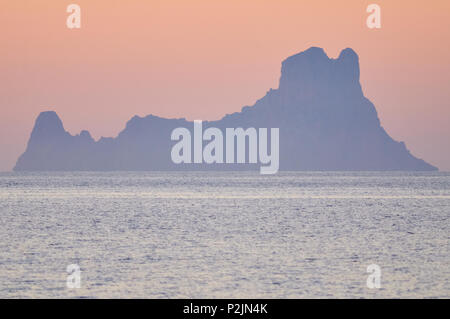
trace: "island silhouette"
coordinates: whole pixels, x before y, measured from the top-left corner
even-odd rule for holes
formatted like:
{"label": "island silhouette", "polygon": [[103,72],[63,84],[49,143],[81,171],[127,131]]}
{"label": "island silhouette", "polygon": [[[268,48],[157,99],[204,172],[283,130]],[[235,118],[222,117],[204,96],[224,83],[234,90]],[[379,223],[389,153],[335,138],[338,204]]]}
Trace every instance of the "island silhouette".
{"label": "island silhouette", "polygon": [[[240,112],[227,115],[217,121],[203,121],[203,128],[214,127],[224,130],[228,128],[279,128],[279,170],[326,170],[330,171],[347,170],[395,170],[428,171],[438,169],[423,160],[415,157],[409,152],[404,143],[393,140],[381,125],[375,107],[363,94],[359,79],[360,75],[358,55],[350,48],[344,49],[337,59],[329,58],[322,48],[314,47],[283,60],[278,89],[271,89],[252,106],[244,106]],[[183,119],[167,119],[152,115],[141,117],[135,116],[126,124],[126,128],[115,138],[101,138],[96,142],[86,130],[74,136],[66,131],[61,120],[55,112],[49,111],[38,115],[25,152],[20,156],[14,168],[15,171],[114,171],[119,170],[136,171],[159,170],[259,170],[259,164],[175,164],[171,159],[171,149],[174,144],[170,137],[173,130],[179,126],[193,130],[193,122]]]}

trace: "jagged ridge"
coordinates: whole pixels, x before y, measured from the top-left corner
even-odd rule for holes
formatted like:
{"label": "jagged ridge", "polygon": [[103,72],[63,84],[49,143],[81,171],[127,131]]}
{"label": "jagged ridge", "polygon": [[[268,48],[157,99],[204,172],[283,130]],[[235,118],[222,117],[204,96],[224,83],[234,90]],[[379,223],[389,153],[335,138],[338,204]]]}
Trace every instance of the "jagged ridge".
{"label": "jagged ridge", "polygon": [[[204,127],[212,126],[224,129],[228,127],[280,127],[280,169],[287,170],[436,170],[437,168],[410,154],[404,143],[394,141],[381,126],[374,106],[363,94],[359,80],[360,73],[358,55],[351,49],[344,49],[337,59],[330,59],[322,49],[314,47],[283,60],[279,88],[272,89],[252,106],[246,106],[239,112],[227,115],[219,121],[204,122]],[[255,165],[234,164],[208,165],[174,165],[169,155],[173,143],[170,139],[170,132],[177,127],[192,128],[192,123],[182,119],[165,119],[151,115],[143,118],[135,116],[127,124],[125,129],[115,138],[103,138],[95,142],[87,131],[82,131],[79,135],[73,136],[66,132],[61,121],[55,112],[43,112],[38,117],[25,152],[18,160],[14,170],[166,170],[189,169],[257,169]]]}

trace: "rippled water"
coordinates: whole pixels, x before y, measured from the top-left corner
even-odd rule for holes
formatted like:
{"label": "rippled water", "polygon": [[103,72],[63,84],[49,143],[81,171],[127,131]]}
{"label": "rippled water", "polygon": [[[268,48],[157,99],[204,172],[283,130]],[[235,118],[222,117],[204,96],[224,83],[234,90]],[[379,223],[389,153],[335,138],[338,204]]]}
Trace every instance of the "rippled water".
{"label": "rippled water", "polygon": [[[24,298],[67,297],[223,298],[384,297],[450,297],[450,173],[310,173],[286,172],[273,176],[262,176],[256,173],[179,172],[175,173],[157,172],[133,173],[0,173],[0,297]],[[66,266],[77,263],[81,268],[81,289],[66,288]],[[381,267],[381,289],[367,289],[367,268],[371,263]]]}

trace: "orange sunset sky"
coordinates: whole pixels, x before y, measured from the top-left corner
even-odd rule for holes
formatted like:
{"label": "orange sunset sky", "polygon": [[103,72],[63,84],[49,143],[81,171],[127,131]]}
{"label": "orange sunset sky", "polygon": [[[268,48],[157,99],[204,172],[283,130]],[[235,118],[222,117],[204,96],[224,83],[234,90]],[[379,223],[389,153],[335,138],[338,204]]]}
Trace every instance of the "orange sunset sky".
{"label": "orange sunset sky", "polygon": [[[421,1],[417,0],[272,0],[120,0],[0,0],[0,106],[0,171],[11,170],[17,158],[24,150],[36,117],[41,111],[56,110],[70,133],[77,134],[83,129],[89,130],[94,138],[117,135],[132,116],[153,114],[165,117],[185,117],[189,119],[217,119],[228,113],[239,111],[243,105],[252,105],[271,88],[277,88],[282,60],[311,46],[321,46],[330,57],[336,57],[343,48],[352,47],[360,56],[361,82],[364,93],[376,106],[382,124],[395,140],[404,141],[413,154],[444,170],[450,170],[450,0]],[[381,6],[382,28],[378,30],[366,28],[366,8],[372,2]],[[68,29],[66,8],[71,2],[81,6],[81,29]]]}

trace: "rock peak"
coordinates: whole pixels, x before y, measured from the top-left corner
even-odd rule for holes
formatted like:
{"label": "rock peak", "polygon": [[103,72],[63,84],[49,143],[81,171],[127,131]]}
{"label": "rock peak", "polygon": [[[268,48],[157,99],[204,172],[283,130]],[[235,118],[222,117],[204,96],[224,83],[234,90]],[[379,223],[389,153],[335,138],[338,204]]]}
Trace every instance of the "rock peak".
{"label": "rock peak", "polygon": [[291,96],[295,96],[302,92],[306,91],[308,95],[315,96],[323,94],[346,94],[349,92],[355,92],[362,94],[359,83],[359,59],[355,51],[350,48],[343,49],[337,59],[329,58],[323,49],[318,47],[312,47],[307,50],[287,58],[282,64],[282,72],[279,87],[283,92],[288,92]]}
{"label": "rock peak", "polygon": [[325,52],[323,48],[317,47],[310,47],[310,48],[304,51],[291,56],[287,58],[282,62],[282,66],[286,68],[292,67],[299,64],[308,63],[312,63],[316,62],[329,60],[329,58]]}
{"label": "rock peak", "polygon": [[350,48],[347,48],[341,51],[339,56],[338,59],[353,59],[357,61],[359,60],[359,58],[357,54],[354,50]]}
{"label": "rock peak", "polygon": [[40,113],[36,120],[34,128],[32,133],[32,137],[36,138],[53,136],[58,135],[64,134],[65,132],[63,124],[56,112],[52,111],[46,111]]}
{"label": "rock peak", "polygon": [[358,83],[359,85],[360,73],[359,62],[359,58],[356,52],[350,48],[345,48],[347,49],[342,50],[337,60],[338,68],[341,75],[346,81]]}
{"label": "rock peak", "polygon": [[50,122],[57,123],[61,123],[62,125],[62,121],[61,120],[55,111],[45,111],[40,113],[36,120],[37,124],[39,122],[43,122],[52,123]]}

